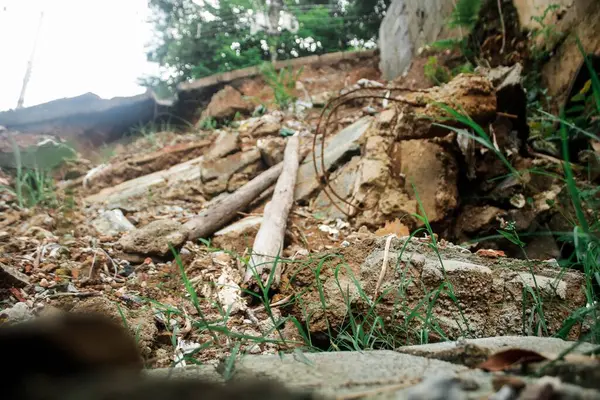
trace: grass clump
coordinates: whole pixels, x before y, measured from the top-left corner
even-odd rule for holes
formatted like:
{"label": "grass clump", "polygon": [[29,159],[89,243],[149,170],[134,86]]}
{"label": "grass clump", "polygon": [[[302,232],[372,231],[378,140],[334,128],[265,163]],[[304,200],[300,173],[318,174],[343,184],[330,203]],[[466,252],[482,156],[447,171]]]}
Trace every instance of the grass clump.
{"label": "grass clump", "polygon": [[436,56],[430,56],[424,66],[424,74],[427,79],[432,83],[436,85],[441,85],[450,81],[452,77],[451,72],[448,68],[440,64]]}
{"label": "grass clump", "polygon": [[56,188],[51,173],[54,168],[60,165],[63,161],[72,157],[74,153],[73,149],[63,144],[45,149],[35,149],[38,153],[27,152],[24,155],[14,139],[10,138],[12,145],[15,171],[14,184],[10,187],[0,185],[0,190],[8,191],[16,197],[19,207],[24,208],[32,208],[36,206],[48,207],[53,208],[57,206]]}
{"label": "grass clump", "polygon": [[303,67],[296,71],[291,68],[281,68],[278,73],[272,63],[265,63],[260,66],[260,71],[267,85],[273,90],[274,100],[278,107],[282,110],[287,109],[296,99],[293,93],[297,81],[302,73]]}

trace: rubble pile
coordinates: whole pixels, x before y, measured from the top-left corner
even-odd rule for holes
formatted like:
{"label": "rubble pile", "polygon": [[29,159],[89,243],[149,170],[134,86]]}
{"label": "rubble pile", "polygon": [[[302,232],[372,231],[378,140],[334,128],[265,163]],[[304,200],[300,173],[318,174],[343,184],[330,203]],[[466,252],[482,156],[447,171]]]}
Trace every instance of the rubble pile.
{"label": "rubble pile", "polygon": [[[558,237],[534,235],[538,232],[565,231],[574,212],[562,174],[562,161],[531,149],[526,116],[522,63],[508,67],[486,68],[459,74],[444,85],[411,90],[382,80],[370,67],[355,66],[335,82],[320,80],[318,75],[299,79],[296,102],[282,111],[273,104],[258,107],[245,96],[251,91],[263,93],[254,80],[241,87],[224,86],[201,113],[201,119],[185,132],[163,131],[117,147],[112,157],[94,164],[77,153],[56,174],[55,207],[21,205],[14,190],[0,194],[0,298],[6,319],[17,320],[56,309],[99,311],[126,322],[152,366],[185,365],[186,357],[211,363],[232,353],[269,354],[301,347],[326,348],[345,344],[336,334],[346,332],[356,323],[377,330],[397,346],[418,342],[506,335],[554,335],[560,332],[571,311],[586,306],[585,277],[581,271],[560,269],[557,261],[562,255]],[[275,262],[257,280],[248,279],[256,237],[266,220],[282,217],[273,211],[274,193],[292,202],[291,211],[280,220],[282,246]],[[286,151],[292,141],[298,141],[299,170],[288,194],[278,179],[289,166]],[[0,185],[12,187],[19,178],[8,173],[11,150],[2,140]],[[589,326],[579,323],[564,336],[574,340],[587,332]],[[521,233],[520,243],[497,233],[500,229]],[[43,149],[39,140],[16,144],[22,148]],[[241,347],[233,349],[230,335],[245,339]],[[492,148],[483,143],[478,128],[487,133]],[[357,75],[362,70],[370,80]]]}

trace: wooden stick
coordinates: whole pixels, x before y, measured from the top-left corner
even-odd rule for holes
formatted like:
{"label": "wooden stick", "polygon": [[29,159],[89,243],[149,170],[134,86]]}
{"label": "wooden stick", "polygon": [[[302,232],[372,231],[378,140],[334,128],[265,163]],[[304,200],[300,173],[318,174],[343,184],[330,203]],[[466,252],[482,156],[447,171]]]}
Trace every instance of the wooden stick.
{"label": "wooden stick", "polygon": [[[294,191],[299,165],[299,138],[296,134],[288,139],[283,160],[283,170],[276,184],[272,199],[265,207],[263,221],[255,239],[251,259],[245,274],[244,282],[248,282],[255,275],[261,276],[263,272],[271,270],[282,250],[288,217],[294,201]],[[273,283],[277,287],[281,277],[281,267],[277,264]]]}
{"label": "wooden stick", "polygon": [[184,226],[188,231],[188,240],[195,240],[199,238],[207,238],[220,229],[225,226],[238,215],[237,212],[243,209],[265,190],[275,182],[283,169],[283,162],[272,167],[221,200],[216,201],[194,218],[185,223]]}

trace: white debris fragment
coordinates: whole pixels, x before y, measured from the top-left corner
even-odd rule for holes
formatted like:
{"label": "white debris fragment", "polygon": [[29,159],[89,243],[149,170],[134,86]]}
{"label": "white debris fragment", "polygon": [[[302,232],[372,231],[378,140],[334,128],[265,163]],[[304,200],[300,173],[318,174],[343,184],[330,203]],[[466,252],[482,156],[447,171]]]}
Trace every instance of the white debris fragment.
{"label": "white debris fragment", "polygon": [[241,288],[236,282],[233,276],[233,270],[229,268],[224,268],[222,273],[217,282],[217,293],[218,301],[229,314],[235,314],[241,311],[245,311],[247,307],[245,300],[241,296]]}
{"label": "white debris fragment", "polygon": [[180,368],[185,367],[187,364],[185,360],[185,356],[191,354],[202,346],[198,343],[190,341],[187,341],[181,338],[177,338],[177,344],[174,355],[173,359],[175,363],[175,367]]}
{"label": "white debris fragment", "polygon": [[336,240],[339,235],[339,230],[335,228],[328,225],[322,224],[323,225],[319,225],[318,229],[321,231],[326,233]]}

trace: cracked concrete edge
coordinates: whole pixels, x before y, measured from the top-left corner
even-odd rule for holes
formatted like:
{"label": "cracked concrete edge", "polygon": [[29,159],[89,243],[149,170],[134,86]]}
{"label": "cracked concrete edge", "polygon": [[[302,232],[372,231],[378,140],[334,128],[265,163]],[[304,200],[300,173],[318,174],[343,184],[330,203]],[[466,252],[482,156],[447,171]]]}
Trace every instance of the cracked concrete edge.
{"label": "cracked concrete edge", "polygon": [[[258,377],[273,378],[292,388],[303,390],[312,390],[327,398],[363,395],[367,398],[378,399],[398,399],[407,398],[407,391],[423,378],[446,376],[453,376],[477,382],[478,389],[467,393],[469,398],[478,398],[492,392],[491,376],[485,372],[446,362],[387,350],[376,351],[324,353],[308,353],[299,358],[295,353],[281,356],[273,355],[251,355],[243,357],[235,366],[235,379]],[[220,381],[224,380],[212,365],[203,365],[180,368],[151,370],[147,372],[149,376]]]}

